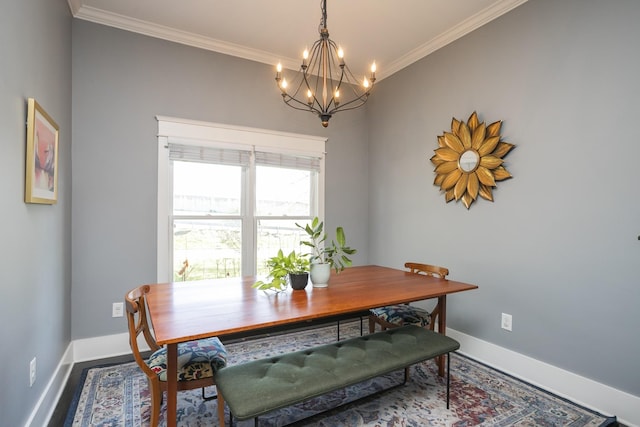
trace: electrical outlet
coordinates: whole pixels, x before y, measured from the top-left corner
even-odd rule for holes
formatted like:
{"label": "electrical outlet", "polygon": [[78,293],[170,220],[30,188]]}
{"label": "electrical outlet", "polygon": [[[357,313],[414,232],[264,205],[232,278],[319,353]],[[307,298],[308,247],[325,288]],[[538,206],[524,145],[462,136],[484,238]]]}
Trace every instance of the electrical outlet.
{"label": "electrical outlet", "polygon": [[512,331],[512,315],[504,313],[502,313],[501,325],[502,329],[504,329],[508,331]]}
{"label": "electrical outlet", "polygon": [[31,360],[30,365],[30,373],[29,371],[30,379],[30,387],[32,387],[36,380],[36,357],[35,357]]}
{"label": "electrical outlet", "polygon": [[112,306],[112,317],[123,317],[123,315],[124,307],[123,302],[114,302]]}

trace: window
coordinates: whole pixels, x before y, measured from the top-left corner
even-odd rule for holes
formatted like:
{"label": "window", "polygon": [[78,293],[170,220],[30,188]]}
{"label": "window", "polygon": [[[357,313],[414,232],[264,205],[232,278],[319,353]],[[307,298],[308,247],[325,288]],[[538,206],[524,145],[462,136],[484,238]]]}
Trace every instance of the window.
{"label": "window", "polygon": [[158,281],[195,280],[246,275],[266,275],[265,261],[280,249],[284,251],[300,250],[301,231],[295,226],[296,222],[306,222],[315,216],[322,216],[324,200],[324,138],[159,117],[158,175]]}

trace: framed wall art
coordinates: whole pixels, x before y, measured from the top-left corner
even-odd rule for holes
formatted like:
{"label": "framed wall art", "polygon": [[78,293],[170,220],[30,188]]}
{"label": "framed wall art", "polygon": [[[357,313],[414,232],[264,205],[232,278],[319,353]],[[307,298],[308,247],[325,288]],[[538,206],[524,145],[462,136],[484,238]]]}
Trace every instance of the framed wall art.
{"label": "framed wall art", "polygon": [[58,186],[57,180],[58,176],[58,149],[59,127],[55,122],[33,98],[28,98],[27,132],[26,163],[25,203],[54,204],[57,202]]}

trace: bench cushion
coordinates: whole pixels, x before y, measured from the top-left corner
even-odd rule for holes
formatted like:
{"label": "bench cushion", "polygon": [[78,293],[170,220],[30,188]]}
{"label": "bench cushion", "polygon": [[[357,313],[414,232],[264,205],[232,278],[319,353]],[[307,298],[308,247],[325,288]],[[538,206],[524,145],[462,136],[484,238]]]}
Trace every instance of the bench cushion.
{"label": "bench cushion", "polygon": [[460,344],[453,339],[426,329],[414,326],[406,326],[286,354],[226,367],[221,369],[215,373],[215,380],[218,390],[226,401],[233,415],[240,420],[251,418],[339,389],[367,380],[458,349]]}

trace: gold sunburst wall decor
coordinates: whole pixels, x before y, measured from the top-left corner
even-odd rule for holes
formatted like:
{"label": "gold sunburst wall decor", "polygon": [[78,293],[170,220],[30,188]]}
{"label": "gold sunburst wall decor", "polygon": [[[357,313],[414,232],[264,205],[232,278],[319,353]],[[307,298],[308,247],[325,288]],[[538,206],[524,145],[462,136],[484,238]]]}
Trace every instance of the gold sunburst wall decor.
{"label": "gold sunburst wall decor", "polygon": [[502,141],[500,134],[502,121],[497,121],[488,125],[479,122],[476,112],[473,112],[466,123],[458,120],[454,117],[451,124],[451,132],[445,132],[437,138],[439,147],[435,150],[435,154],[430,160],[435,166],[436,176],[434,182],[445,194],[445,199],[447,203],[453,200],[460,200],[468,210],[472,204],[479,196],[493,202],[493,188],[497,186],[496,182],[513,177],[503,165],[503,157],[513,149],[515,145]]}

